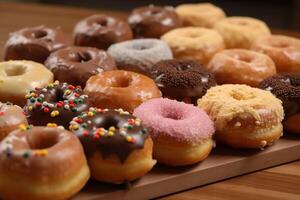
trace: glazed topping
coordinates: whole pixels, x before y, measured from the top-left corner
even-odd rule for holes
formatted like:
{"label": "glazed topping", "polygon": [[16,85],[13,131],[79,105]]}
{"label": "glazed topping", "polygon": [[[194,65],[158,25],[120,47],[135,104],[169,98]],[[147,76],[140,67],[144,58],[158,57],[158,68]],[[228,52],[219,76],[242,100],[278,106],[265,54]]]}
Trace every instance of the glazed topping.
{"label": "glazed topping", "polygon": [[104,158],[112,154],[116,154],[119,158],[121,162],[125,162],[130,153],[136,149],[143,148],[145,140],[148,136],[147,130],[142,126],[141,121],[133,116],[126,112],[121,109],[112,110],[104,109],[100,109],[91,107],[88,111],[82,113],[71,121],[69,129],[75,133],[80,139],[84,147],[87,154],[92,155],[95,151],[99,150]]}
{"label": "glazed topping", "polygon": [[128,19],[130,25],[134,32],[135,36],[139,38],[143,37],[152,38],[158,38],[166,32],[170,30],[181,26],[181,21],[179,17],[176,13],[173,7],[167,6],[169,7],[163,7],[150,5],[148,6],[140,7],[133,10]]}
{"label": "glazed topping", "polygon": [[126,40],[132,39],[132,32],[128,23],[117,18],[109,16],[103,15],[92,15],[82,20],[76,24],[74,31],[74,42],[76,46],[88,46],[95,47],[99,49],[107,49],[111,44],[119,42]]}
{"label": "glazed topping", "polygon": [[[4,139],[0,145],[0,155],[4,155],[3,154],[8,158],[13,157],[21,157],[25,159],[27,159],[31,157],[32,156],[39,157],[43,157],[48,155],[48,150],[46,149],[36,149],[24,148],[20,148],[20,146],[22,146],[25,144],[20,144],[25,140],[25,136],[23,136],[23,139],[15,136],[8,136],[8,137]],[[31,129],[33,127],[30,125],[25,125],[23,124],[19,126],[20,131],[26,131]],[[19,149],[15,148],[14,149],[14,145],[15,147],[19,146],[19,147]],[[21,140],[23,141],[18,141]]]}
{"label": "glazed topping", "polygon": [[300,102],[299,104],[300,96],[300,73],[294,73],[292,74],[281,74],[270,77],[266,79],[260,83],[260,88],[264,89],[271,92],[278,98],[282,100],[285,111],[286,116],[288,116],[296,113],[300,111]]}
{"label": "glazed topping", "polygon": [[87,110],[89,106],[88,96],[84,94],[80,86],[75,86],[65,83],[60,83],[56,80],[54,83],[50,84],[43,88],[37,88],[25,96],[27,100],[27,105],[23,108],[28,118],[29,123],[36,125],[42,125],[44,126],[49,123],[55,123],[53,124],[61,125],[67,128],[70,121],[76,116],[83,111]]}
{"label": "glazed topping", "polygon": [[171,60],[167,60],[161,61],[157,63],[153,66],[152,77],[155,81],[157,85],[166,97],[174,98],[180,100],[182,100],[177,98],[192,97],[199,98],[205,94],[207,89],[208,89],[216,84],[213,75],[209,72],[203,68],[203,66],[193,61],[189,60],[178,60],[175,59]]}
{"label": "glazed topping", "polygon": [[5,45],[6,47],[5,60],[23,60],[23,59],[36,61],[37,62],[43,63],[50,53],[55,51],[61,48],[68,46],[70,43],[64,32],[59,27],[55,28],[52,28],[44,26],[37,26],[35,27],[24,28],[20,30],[10,34],[9,38]]}
{"label": "glazed topping", "polygon": [[90,76],[97,74],[104,71],[116,69],[114,59],[104,51],[95,48],[87,47],[66,47],[68,48],[61,49],[51,54],[47,59],[44,65],[53,72],[56,80],[63,82],[67,82],[71,84],[77,84],[84,87],[86,83]]}

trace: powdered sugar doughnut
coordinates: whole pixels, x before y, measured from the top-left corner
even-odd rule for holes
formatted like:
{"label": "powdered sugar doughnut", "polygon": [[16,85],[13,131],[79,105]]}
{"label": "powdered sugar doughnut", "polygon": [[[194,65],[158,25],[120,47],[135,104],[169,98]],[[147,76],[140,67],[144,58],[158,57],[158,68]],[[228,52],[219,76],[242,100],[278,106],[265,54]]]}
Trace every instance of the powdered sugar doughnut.
{"label": "powdered sugar doughnut", "polygon": [[157,62],[161,60],[172,59],[173,57],[172,53],[168,45],[163,41],[156,39],[137,39],[123,42],[112,45],[109,47],[108,52],[115,60],[118,68],[130,71],[139,72],[144,74],[148,74],[152,66]]}
{"label": "powdered sugar doughnut", "polygon": [[160,162],[166,164],[175,166],[192,164],[200,161],[206,158],[210,152],[213,146],[212,136],[215,130],[214,129],[213,123],[204,111],[192,105],[165,98],[156,98],[158,99],[153,99],[146,102],[141,105],[134,110],[134,115],[141,119],[144,125],[148,130],[154,142],[154,157]]}

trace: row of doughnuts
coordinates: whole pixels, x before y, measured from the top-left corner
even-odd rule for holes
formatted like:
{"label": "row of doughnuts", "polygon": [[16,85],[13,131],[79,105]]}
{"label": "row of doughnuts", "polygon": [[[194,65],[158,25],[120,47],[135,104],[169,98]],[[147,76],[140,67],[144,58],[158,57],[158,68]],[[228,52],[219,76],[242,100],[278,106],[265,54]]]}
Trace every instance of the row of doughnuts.
{"label": "row of doughnuts", "polygon": [[[204,160],[210,153],[215,144],[214,140],[238,148],[264,148],[273,144],[282,136],[284,128],[292,132],[299,133],[298,96],[299,74],[275,75],[278,70],[277,56],[269,57],[267,52],[285,48],[291,49],[293,55],[300,51],[291,43],[280,43],[272,39],[269,43],[277,43],[262,54],[245,49],[222,50],[228,46],[225,38],[229,37],[237,43],[242,41],[235,40],[236,34],[249,32],[248,19],[240,18],[231,22],[220,8],[207,4],[177,6],[175,11],[169,7],[163,8],[152,6],[135,9],[129,18],[135,37],[156,37],[161,39],[125,39],[120,35],[111,37],[116,41],[102,48],[65,46],[50,52],[40,64],[32,61],[21,61],[13,60],[0,63],[1,78],[0,89],[0,98],[2,102],[10,101],[17,105],[6,103],[0,104],[0,118],[5,122],[0,127],[0,196],[5,199],[66,199],[77,193],[86,183],[91,176],[95,180],[113,183],[121,183],[139,178],[152,169],[156,162],[172,166],[181,166],[193,164]],[[117,28],[126,24],[110,17],[97,17],[93,16],[78,23],[81,33],[88,33],[89,28],[104,28],[102,31],[121,31]],[[34,42],[54,44],[52,34],[44,33],[45,27],[38,27],[43,30],[38,32],[28,27],[27,31]],[[232,33],[231,27],[223,36],[215,27],[224,20],[229,20],[231,24],[224,23],[221,27],[229,27],[232,23],[244,28]],[[110,37],[90,38],[84,35],[78,41],[89,41],[94,44],[108,41]],[[26,52],[27,47],[32,53],[37,46],[26,43],[11,52]],[[258,33],[245,37],[248,41],[260,34],[260,25],[257,25]],[[9,44],[16,44],[20,41],[24,42],[23,34],[20,40],[9,38]],[[185,25],[195,27],[179,28],[178,18]],[[149,36],[150,30],[157,31],[155,36]],[[40,47],[44,45],[38,45],[37,55],[43,52]],[[159,27],[159,23],[165,26],[174,25],[168,28]],[[285,70],[284,65],[279,65]]]}

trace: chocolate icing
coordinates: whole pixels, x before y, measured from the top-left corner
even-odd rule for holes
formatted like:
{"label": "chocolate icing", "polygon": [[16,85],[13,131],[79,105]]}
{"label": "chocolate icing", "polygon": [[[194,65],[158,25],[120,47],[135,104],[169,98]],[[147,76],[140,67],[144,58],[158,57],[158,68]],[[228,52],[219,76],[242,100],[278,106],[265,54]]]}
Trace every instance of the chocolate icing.
{"label": "chocolate icing", "polygon": [[53,29],[45,26],[39,26],[35,27],[25,28],[10,34],[9,38],[5,45],[4,60],[30,60],[42,63],[46,60],[50,53],[55,51],[61,48],[68,46],[70,43],[67,38],[63,31],[58,27]]}
{"label": "chocolate icing", "polygon": [[165,33],[173,29],[181,26],[181,21],[179,17],[176,13],[173,7],[164,7],[149,5],[150,6],[141,7],[134,9],[129,16],[128,21],[133,31],[136,38],[158,38]]}
{"label": "chocolate icing", "polygon": [[128,113],[120,109],[116,110],[100,109],[94,108],[90,108],[88,112],[85,112],[73,119],[70,126],[70,130],[74,132],[78,136],[82,143],[84,147],[85,151],[88,156],[92,156],[95,151],[100,151],[104,159],[113,154],[117,155],[121,162],[125,162],[127,158],[131,153],[133,151],[137,149],[141,149],[144,147],[144,143],[148,136],[147,130],[142,126],[141,121]]}
{"label": "chocolate icing", "polygon": [[285,118],[300,112],[300,73],[290,73],[286,74],[280,74],[270,77],[266,79],[261,82],[259,87],[265,90],[267,90],[271,92],[278,98],[283,102],[283,105],[285,113]]}
{"label": "chocolate icing", "polygon": [[46,67],[54,73],[55,79],[61,82],[68,82],[69,84],[78,85],[84,87],[86,83],[90,76],[97,74],[104,71],[112,70],[116,69],[114,61],[112,57],[105,52],[105,51],[90,47],[66,47],[68,48],[61,49],[51,54],[46,61],[45,64]]}
{"label": "chocolate icing", "polygon": [[128,23],[119,19],[110,16],[102,15],[93,15],[86,18],[77,23],[74,30],[74,44],[78,46],[86,46],[95,47],[99,49],[106,49],[112,44],[117,43],[123,41],[132,39],[133,35]]}
{"label": "chocolate icing", "polygon": [[204,69],[202,65],[190,60],[181,60],[174,59],[170,60],[166,60],[156,63],[153,67],[151,75],[158,87],[162,92],[163,96],[181,101],[182,100],[188,101],[190,103],[196,103],[197,99],[203,96],[209,88],[216,85],[213,74]]}
{"label": "chocolate icing", "polygon": [[46,87],[42,88],[37,88],[33,91],[26,95],[27,100],[27,104],[25,105],[24,110],[27,116],[29,124],[32,124],[36,126],[44,126],[48,124],[54,124],[63,126],[67,129],[71,120],[76,116],[89,108],[90,104],[88,96],[84,94],[80,86],[76,86],[70,85],[66,83],[59,83],[57,80],[54,84],[50,84]]}

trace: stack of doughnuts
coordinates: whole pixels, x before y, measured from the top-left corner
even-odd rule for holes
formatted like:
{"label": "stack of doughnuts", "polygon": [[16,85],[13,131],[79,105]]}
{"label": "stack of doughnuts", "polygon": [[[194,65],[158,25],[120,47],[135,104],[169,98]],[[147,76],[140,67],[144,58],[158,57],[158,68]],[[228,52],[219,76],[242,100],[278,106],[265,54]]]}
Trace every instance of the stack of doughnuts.
{"label": "stack of doughnuts", "polygon": [[64,33],[61,27],[53,28],[44,26],[28,27],[10,34],[4,48],[4,61],[0,63],[0,198],[14,200],[56,200],[69,199],[85,186],[90,177],[97,181],[118,184],[126,183],[140,178],[150,171],[157,163],[169,166],[184,166],[204,162],[214,147],[222,143],[228,148],[245,149],[264,149],[276,143],[283,134],[283,130],[300,135],[300,39],[282,35],[272,35],[270,29],[263,21],[248,17],[227,16],[221,8],[207,3],[198,4],[184,4],[176,7],[151,5],[133,9],[126,20],[101,14],[92,15],[81,20],[74,27],[73,38]]}

